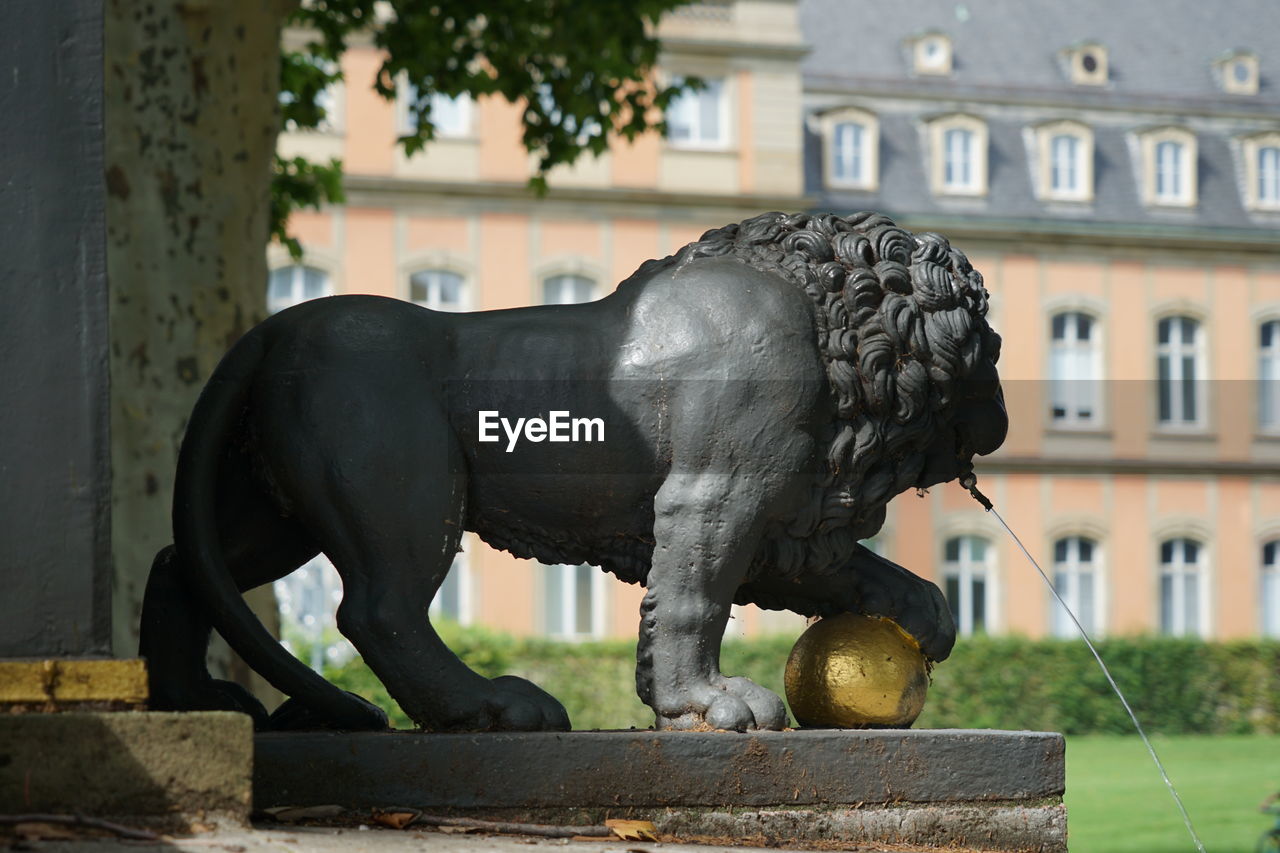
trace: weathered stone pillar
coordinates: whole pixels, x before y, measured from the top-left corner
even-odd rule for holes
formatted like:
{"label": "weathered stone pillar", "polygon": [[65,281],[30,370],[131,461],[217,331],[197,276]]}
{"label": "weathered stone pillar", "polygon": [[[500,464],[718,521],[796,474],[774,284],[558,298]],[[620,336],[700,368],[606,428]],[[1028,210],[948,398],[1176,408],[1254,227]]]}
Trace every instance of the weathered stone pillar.
{"label": "weathered stone pillar", "polygon": [[146,674],[141,660],[111,660],[112,572],[110,538],[109,346],[103,151],[103,9],[101,0],[5,0],[0,3],[0,218],[0,803],[4,812],[72,812],[153,820],[178,829],[196,819],[242,821],[249,815],[252,722],[241,714],[61,713],[68,709],[137,708],[146,700]]}

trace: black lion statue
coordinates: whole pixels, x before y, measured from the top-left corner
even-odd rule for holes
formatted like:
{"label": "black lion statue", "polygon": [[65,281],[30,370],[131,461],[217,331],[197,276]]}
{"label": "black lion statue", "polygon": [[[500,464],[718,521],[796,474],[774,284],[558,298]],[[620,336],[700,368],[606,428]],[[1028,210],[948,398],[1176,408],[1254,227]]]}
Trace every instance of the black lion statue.
{"label": "black lion statue", "polygon": [[[747,679],[720,673],[719,646],[734,601],[817,616],[852,610],[894,618],[938,661],[950,654],[956,628],[938,588],[857,544],[878,532],[892,496],[971,475],[973,455],[991,453],[1003,442],[1008,422],[995,366],[1001,341],[985,321],[988,294],[964,255],[935,233],[911,234],[874,212],[847,216],[770,213],[711,231],[666,259],[646,262],[609,296],[589,304],[450,314],[380,297],[342,296],[311,301],[281,312],[243,336],[218,366],[194,409],[177,467],[173,545],[158,553],[146,590],[140,648],[150,665],[153,708],[238,708],[266,727],[380,728],[387,720],[377,708],[323,680],[274,641],[239,593],[282,577],[322,551],[336,564],[344,586],[337,624],[412,719],[428,730],[568,729],[561,704],[529,681],[510,676],[489,680],[470,670],[441,642],[427,612],[467,529],[495,547],[546,563],[593,564],[647,588],[640,614],[637,691],[665,728],[778,729],[788,722],[782,700]],[[203,662],[211,626],[264,678],[291,697],[271,718],[246,690],[210,677]]]}

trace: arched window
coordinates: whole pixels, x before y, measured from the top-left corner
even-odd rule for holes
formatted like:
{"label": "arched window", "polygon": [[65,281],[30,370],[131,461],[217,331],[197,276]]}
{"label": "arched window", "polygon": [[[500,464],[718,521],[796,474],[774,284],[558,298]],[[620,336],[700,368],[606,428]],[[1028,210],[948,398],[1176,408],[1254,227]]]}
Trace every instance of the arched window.
{"label": "arched window", "polygon": [[571,304],[591,301],[596,298],[594,281],[588,277],[572,274],[563,274],[547,277],[543,282],[543,289],[542,298],[543,304]]}
{"label": "arched window", "polygon": [[594,566],[584,564],[580,565],[543,565],[544,622],[547,635],[569,638],[602,636],[605,631],[605,591],[603,583],[605,577],[602,571]]}
{"label": "arched window", "polygon": [[1202,379],[1205,370],[1201,326],[1193,317],[1173,316],[1158,320],[1157,331],[1158,419],[1161,426],[1172,427],[1200,426],[1203,420]]}
{"label": "arched window", "polygon": [[328,274],[313,267],[296,264],[272,270],[269,275],[267,301],[268,312],[273,314],[284,309],[308,300],[332,294]]}
{"label": "arched window", "polygon": [[1167,635],[1197,635],[1201,633],[1203,547],[1201,543],[1191,538],[1180,537],[1166,540],[1160,544],[1160,631]]}
{"label": "arched window", "polygon": [[930,185],[934,194],[970,196],[987,193],[988,166],[987,162],[988,130],[985,121],[975,116],[957,113],[935,118],[929,123]]}
{"label": "arched window", "polygon": [[465,294],[462,276],[452,271],[436,269],[429,269],[411,273],[409,291],[410,301],[427,308],[442,311],[459,311],[465,308],[464,298]]}
{"label": "arched window", "polygon": [[1051,319],[1050,376],[1051,417],[1056,426],[1084,426],[1096,424],[1099,416],[1099,388],[1101,377],[1101,356],[1096,324],[1092,317],[1081,312],[1068,311],[1055,314]]}
{"label": "arched window", "polygon": [[1259,425],[1261,429],[1271,432],[1280,430],[1280,320],[1271,320],[1261,324],[1259,334],[1258,377]]}
{"label": "arched window", "polygon": [[[1092,637],[1099,623],[1097,616],[1098,599],[1097,592],[1098,582],[1096,564],[1098,553],[1097,543],[1091,538],[1079,536],[1069,536],[1058,539],[1054,544],[1054,587],[1087,632]],[[1052,603],[1052,631],[1054,636],[1066,638],[1078,636],[1078,632],[1069,615],[1055,598]]]}
{"label": "arched window", "polygon": [[878,186],[879,121],[874,114],[854,107],[844,107],[821,115],[821,128],[823,143],[823,170],[825,184],[836,189],[875,190]]}
{"label": "arched window", "polygon": [[1260,582],[1261,632],[1264,637],[1280,638],[1280,540],[1273,540],[1264,544],[1262,551]]}
{"label": "arched window", "polygon": [[1164,127],[1143,132],[1140,138],[1143,166],[1142,195],[1145,203],[1158,205],[1191,206],[1197,202],[1197,139],[1193,133],[1181,127]]}
{"label": "arched window", "polygon": [[960,634],[967,635],[984,631],[988,628],[991,611],[989,604],[988,562],[989,544],[984,537],[965,535],[947,539],[944,546],[944,563],[943,567],[944,591]]}

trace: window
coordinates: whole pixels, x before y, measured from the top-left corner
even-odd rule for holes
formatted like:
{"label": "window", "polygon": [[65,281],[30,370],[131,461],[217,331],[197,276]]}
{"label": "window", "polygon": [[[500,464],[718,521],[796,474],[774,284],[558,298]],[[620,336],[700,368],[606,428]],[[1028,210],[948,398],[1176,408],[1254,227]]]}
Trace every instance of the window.
{"label": "window", "polygon": [[944,548],[944,591],[960,634],[968,635],[985,631],[989,626],[990,617],[988,573],[989,569],[987,562],[988,544],[986,539],[976,536],[960,536],[947,539]]}
{"label": "window", "polygon": [[271,271],[268,283],[267,306],[269,313],[274,313],[308,300],[328,295],[331,291],[328,276],[322,271],[312,267],[300,265],[292,265]]}
{"label": "window", "polygon": [[1056,426],[1091,426],[1099,420],[1099,387],[1101,376],[1101,359],[1094,318],[1078,311],[1056,313],[1051,319],[1050,378],[1051,418]]}
{"label": "window", "polygon": [[951,73],[953,64],[951,39],[944,33],[931,32],[915,37],[911,42],[914,73],[930,75],[947,75]]}
{"label": "window", "polygon": [[[465,94],[453,97],[437,92],[433,92],[426,96],[425,106],[429,108],[429,119],[434,127],[436,138],[453,138],[470,136],[472,132],[473,101]],[[418,129],[417,107],[423,99],[420,89],[404,80],[399,87],[399,101],[398,105],[400,132],[406,134],[415,134]]]}
{"label": "window", "polygon": [[986,193],[987,179],[987,129],[984,121],[970,116],[954,115],[933,120],[931,127],[932,184],[935,193],[950,195],[980,195]]}
{"label": "window", "polygon": [[878,180],[878,120],[873,114],[854,108],[844,108],[821,116],[825,155],[824,166],[826,183],[831,187],[871,190],[877,189]]}
{"label": "window", "polygon": [[1259,427],[1264,431],[1273,432],[1280,430],[1280,320],[1273,320],[1262,323],[1260,327],[1258,374]]}
{"label": "window", "polygon": [[1182,170],[1183,152],[1181,143],[1170,141],[1161,141],[1156,146],[1156,177],[1155,194],[1157,199],[1175,201],[1183,198],[1185,179]]}
{"label": "window", "polygon": [[472,101],[469,96],[464,94],[454,97],[443,95],[439,93],[432,93],[430,101],[431,108],[430,117],[438,136],[449,137],[460,137],[469,135],[471,131]]}
{"label": "window", "polygon": [[970,130],[955,128],[946,131],[944,135],[945,145],[945,164],[944,185],[951,189],[971,189],[974,182],[974,134]]}
{"label": "window", "polygon": [[1167,635],[1197,635],[1201,633],[1201,608],[1202,544],[1190,538],[1172,538],[1160,544],[1160,631]]}
{"label": "window", "polygon": [[411,301],[421,306],[440,311],[457,311],[464,310],[464,289],[462,276],[451,271],[436,269],[430,269],[413,273],[410,277],[409,296]]}
{"label": "window", "polygon": [[1273,540],[1264,545],[1262,551],[1262,562],[1260,580],[1261,632],[1264,637],[1280,638],[1280,541]]}
{"label": "window", "polygon": [[1244,201],[1247,209],[1280,213],[1280,132],[1273,131],[1244,137],[1239,141],[1243,164]]}
{"label": "window", "polygon": [[1064,52],[1068,76],[1072,83],[1079,85],[1090,85],[1099,86],[1106,85],[1109,79],[1108,52],[1104,46],[1093,42],[1085,42],[1067,48]]}
{"label": "window", "polygon": [[726,107],[725,84],[723,79],[704,78],[704,87],[698,91],[682,93],[671,101],[667,110],[668,138],[672,145],[687,147],[720,148],[728,145]]}
{"label": "window", "polygon": [[861,124],[850,122],[843,122],[836,125],[834,131],[832,158],[832,176],[834,181],[854,184],[865,183],[865,176],[867,156],[866,147],[866,130]]}
{"label": "window", "polygon": [[1258,148],[1257,157],[1257,169],[1258,173],[1257,188],[1257,198],[1260,206],[1275,207],[1280,207],[1280,146],[1267,146]]}
{"label": "window", "polygon": [[[1068,536],[1057,540],[1054,544],[1054,587],[1091,638],[1098,627],[1096,590],[1097,584],[1095,561],[1098,549],[1095,541],[1086,537]],[[1068,613],[1055,598],[1052,602],[1052,631],[1055,637],[1068,638],[1077,636],[1078,632]]]}
{"label": "window", "polygon": [[1201,379],[1203,374],[1202,337],[1199,321],[1182,315],[1160,319],[1157,328],[1158,417],[1161,427],[1199,426],[1202,420]]}
{"label": "window", "polygon": [[571,274],[549,276],[543,282],[542,304],[572,304],[592,301],[596,298],[595,293],[595,284],[591,279],[584,276]]}
{"label": "window", "polygon": [[1045,200],[1087,201],[1093,197],[1093,133],[1090,127],[1079,122],[1063,120],[1046,123],[1034,128],[1038,166],[1038,193]]}
{"label": "window", "polygon": [[455,556],[447,574],[437,591],[430,605],[429,613],[433,619],[444,618],[460,624],[469,624],[471,617],[471,581],[468,561],[464,552],[459,551]]}
{"label": "window", "polygon": [[1259,63],[1256,55],[1247,51],[1231,51],[1214,62],[1216,76],[1223,91],[1231,94],[1246,95],[1253,95],[1257,93],[1259,80]]}
{"label": "window", "polygon": [[[300,73],[305,68],[308,74],[322,76],[324,80],[308,80],[308,84],[324,83],[315,94],[313,102],[321,116],[313,129],[320,132],[336,132],[342,124],[341,118],[342,100],[339,95],[341,83],[341,70],[336,63],[304,53],[294,53],[288,60]],[[281,89],[277,95],[284,117],[284,131],[289,132],[299,132],[298,119],[309,120],[292,109],[298,100],[294,92]]]}
{"label": "window", "polygon": [[1147,132],[1141,138],[1141,150],[1144,163],[1143,197],[1146,204],[1158,205],[1191,206],[1196,203],[1197,191],[1197,177],[1195,167],[1197,155],[1196,138],[1190,132],[1180,128],[1166,128]]}
{"label": "window", "polygon": [[1081,150],[1080,140],[1072,135],[1060,134],[1053,137],[1051,141],[1051,190],[1056,194],[1073,195],[1079,193],[1081,184],[1080,154]]}
{"label": "window", "polygon": [[565,637],[579,637],[598,636],[604,633],[604,574],[594,566],[584,565],[548,565],[543,567],[546,634]]}

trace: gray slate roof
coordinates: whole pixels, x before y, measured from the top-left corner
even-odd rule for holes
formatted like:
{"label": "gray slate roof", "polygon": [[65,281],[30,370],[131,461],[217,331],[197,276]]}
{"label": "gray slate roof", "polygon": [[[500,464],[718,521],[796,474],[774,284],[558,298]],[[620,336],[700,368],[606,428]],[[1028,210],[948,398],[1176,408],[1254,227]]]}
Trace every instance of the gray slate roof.
{"label": "gray slate roof", "polygon": [[1049,89],[1078,89],[1065,80],[1058,58],[1059,50],[1083,41],[1096,41],[1108,48],[1113,93],[1236,100],[1222,93],[1210,72],[1213,60],[1234,49],[1249,49],[1261,58],[1260,92],[1247,100],[1266,101],[1280,114],[1280,4],[1277,0],[965,0],[801,0],[801,28],[811,51],[803,63],[804,74],[906,79],[911,70],[902,41],[927,30],[939,30],[951,37],[955,56],[953,79],[955,83]]}
{"label": "gray slate roof", "polygon": [[[871,207],[900,216],[1037,221],[1047,227],[1109,223],[1254,233],[1266,239],[1280,231],[1280,216],[1246,211],[1241,194],[1241,174],[1233,139],[1243,132],[1280,128],[1280,0],[967,0],[902,0],[893,4],[863,0],[801,0],[801,26],[812,50],[803,63],[809,113],[849,103],[874,111],[880,119],[880,190],[875,193],[826,190],[822,182],[821,140],[810,126],[806,131],[806,191],[818,198],[817,209],[844,211]],[[1095,200],[1088,206],[1045,202],[1035,196],[1024,131],[1028,125],[1053,118],[1083,119],[1095,132]],[[935,198],[928,185],[922,121],[948,110],[970,112],[987,120],[989,132],[989,195],[983,199]],[[1192,210],[1153,209],[1142,204],[1132,143],[1133,131],[1169,122],[1193,128],[1198,141],[1199,204]],[[1105,88],[1074,85],[1065,76],[1058,54],[1067,45],[1092,40],[1108,47],[1111,84]],[[949,78],[914,77],[904,40],[928,30],[943,31],[953,39],[954,71]],[[1211,62],[1228,50],[1249,49],[1261,58],[1260,92],[1254,96],[1226,95],[1211,74]]]}

